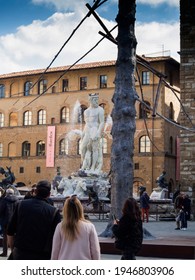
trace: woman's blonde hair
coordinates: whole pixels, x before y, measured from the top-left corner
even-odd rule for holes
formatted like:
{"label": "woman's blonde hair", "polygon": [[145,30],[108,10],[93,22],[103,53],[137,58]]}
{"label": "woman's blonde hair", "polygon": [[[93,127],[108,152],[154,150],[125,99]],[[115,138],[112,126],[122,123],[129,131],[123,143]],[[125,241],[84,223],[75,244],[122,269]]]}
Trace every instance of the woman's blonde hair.
{"label": "woman's blonde hair", "polygon": [[84,217],[84,214],[83,207],[80,201],[76,196],[74,196],[66,198],[65,203],[63,209],[62,229],[62,230],[64,233],[66,239],[72,241],[76,239],[78,237],[79,233],[79,221],[81,220],[86,221]]}

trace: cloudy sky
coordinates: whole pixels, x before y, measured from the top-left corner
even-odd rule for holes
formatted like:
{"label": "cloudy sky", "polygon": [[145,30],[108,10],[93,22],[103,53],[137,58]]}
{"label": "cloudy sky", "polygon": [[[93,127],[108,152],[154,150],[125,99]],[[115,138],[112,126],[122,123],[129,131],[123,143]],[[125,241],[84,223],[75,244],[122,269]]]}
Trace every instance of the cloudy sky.
{"label": "cloudy sky", "polygon": [[[60,50],[71,34],[76,28],[87,13],[86,3],[93,5],[93,0],[1,0],[0,41],[0,74],[8,73],[18,71],[45,68],[49,65],[56,55],[59,54],[52,64],[52,66],[59,66],[72,64],[79,59],[102,38],[98,32],[103,30],[93,16],[87,17],[68,43]],[[174,58],[179,61],[179,57],[178,53],[180,47],[179,30],[179,0],[137,0],[135,33],[138,42],[137,49],[137,54],[155,55],[170,55]],[[92,52],[78,63],[115,59],[117,56],[117,47],[111,41],[104,39]],[[108,29],[112,29],[116,23],[115,20],[118,9],[118,0],[106,0],[96,11]],[[114,38],[117,34],[117,30],[113,32]]]}

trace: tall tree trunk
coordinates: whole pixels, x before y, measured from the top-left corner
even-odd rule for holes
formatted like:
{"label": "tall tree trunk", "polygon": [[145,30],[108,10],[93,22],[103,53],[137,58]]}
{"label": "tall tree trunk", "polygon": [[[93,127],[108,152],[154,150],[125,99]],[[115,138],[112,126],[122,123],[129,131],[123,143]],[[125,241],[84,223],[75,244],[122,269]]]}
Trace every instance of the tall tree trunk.
{"label": "tall tree trunk", "polygon": [[135,121],[135,117],[136,113],[135,108],[135,99],[136,95],[135,86],[135,79],[134,75],[136,60],[136,46],[137,44],[134,32],[135,14],[136,7],[135,0],[119,0],[119,11],[116,20],[118,24],[118,35],[117,39],[118,43],[118,54],[116,66],[115,91],[112,100],[114,106],[112,112],[113,125],[111,134],[113,138],[111,154],[111,184],[112,188],[111,195],[111,212],[115,214],[119,217],[125,200],[130,196],[132,196],[133,188],[134,167],[133,165],[134,135],[136,126]]}

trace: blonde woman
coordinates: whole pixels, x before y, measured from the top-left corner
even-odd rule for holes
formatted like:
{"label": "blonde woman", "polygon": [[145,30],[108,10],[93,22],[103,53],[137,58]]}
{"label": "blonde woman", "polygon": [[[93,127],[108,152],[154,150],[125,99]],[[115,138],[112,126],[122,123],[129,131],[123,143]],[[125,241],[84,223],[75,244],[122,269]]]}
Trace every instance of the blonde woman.
{"label": "blonde woman", "polygon": [[93,224],[85,219],[82,205],[78,198],[75,195],[66,199],[63,210],[63,218],[61,222],[57,226],[54,234],[53,241],[51,259],[54,260],[100,260],[100,249],[98,237],[96,230]]}

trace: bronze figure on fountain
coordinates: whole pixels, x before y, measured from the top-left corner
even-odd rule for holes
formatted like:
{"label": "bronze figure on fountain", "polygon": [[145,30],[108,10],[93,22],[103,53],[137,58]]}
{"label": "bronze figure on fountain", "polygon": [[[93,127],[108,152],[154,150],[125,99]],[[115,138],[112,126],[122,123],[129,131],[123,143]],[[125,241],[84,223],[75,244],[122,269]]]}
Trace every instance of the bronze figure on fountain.
{"label": "bronze figure on fountain", "polygon": [[7,187],[7,186],[11,185],[15,182],[15,178],[14,174],[11,170],[11,167],[7,167],[6,165],[7,170],[6,170],[2,167],[0,167],[0,174],[4,175],[6,177],[0,182],[0,186],[6,189]]}

